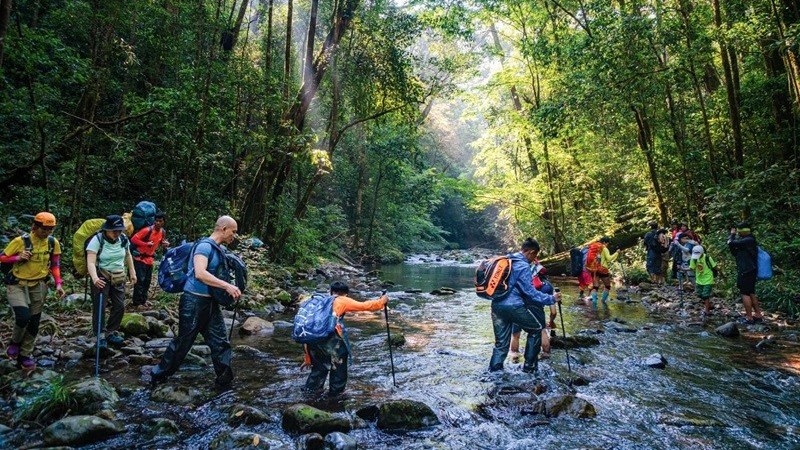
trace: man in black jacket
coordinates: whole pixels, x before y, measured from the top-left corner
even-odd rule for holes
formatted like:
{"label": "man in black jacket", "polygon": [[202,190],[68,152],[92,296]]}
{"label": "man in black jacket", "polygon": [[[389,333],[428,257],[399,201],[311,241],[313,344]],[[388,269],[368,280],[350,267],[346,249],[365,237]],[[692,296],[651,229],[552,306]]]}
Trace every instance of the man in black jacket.
{"label": "man in black jacket", "polygon": [[746,315],[744,323],[749,324],[762,321],[763,318],[755,288],[757,277],[757,263],[758,249],[756,240],[751,233],[750,225],[743,221],[736,228],[732,228],[727,243],[731,252],[735,258],[737,270],[737,286],[741,293]]}

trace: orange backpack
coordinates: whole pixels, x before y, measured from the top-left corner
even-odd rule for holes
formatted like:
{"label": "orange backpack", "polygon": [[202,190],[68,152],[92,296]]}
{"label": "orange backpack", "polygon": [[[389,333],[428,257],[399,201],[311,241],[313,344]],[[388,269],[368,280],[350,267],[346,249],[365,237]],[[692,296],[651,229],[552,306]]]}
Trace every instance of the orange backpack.
{"label": "orange backpack", "polygon": [[491,300],[500,300],[506,297],[511,291],[511,287],[509,283],[512,267],[512,262],[508,256],[498,256],[480,263],[476,270],[475,277],[475,286],[477,295],[483,298]]}
{"label": "orange backpack", "polygon": [[590,244],[586,260],[586,269],[590,272],[604,274],[608,273],[608,269],[602,266],[601,261],[601,256],[604,246],[605,245],[599,242],[595,242]]}

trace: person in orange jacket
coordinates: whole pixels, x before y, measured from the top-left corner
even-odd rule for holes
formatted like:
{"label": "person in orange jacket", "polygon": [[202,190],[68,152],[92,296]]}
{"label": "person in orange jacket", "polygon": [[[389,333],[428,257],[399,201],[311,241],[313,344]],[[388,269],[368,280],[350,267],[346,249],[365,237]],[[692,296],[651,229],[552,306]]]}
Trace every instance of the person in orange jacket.
{"label": "person in orange jacket", "polygon": [[378,311],[384,308],[388,301],[388,296],[384,295],[375,300],[360,302],[348,297],[349,289],[347,284],[338,281],[331,284],[330,289],[330,295],[334,296],[333,306],[333,312],[339,320],[336,330],[328,339],[320,343],[305,345],[305,356],[302,368],[310,367],[311,371],[303,388],[307,391],[316,393],[323,389],[326,378],[329,378],[329,396],[335,396],[341,394],[346,386],[348,375],[348,360],[350,353],[346,328],[341,320],[346,313],[361,311]]}

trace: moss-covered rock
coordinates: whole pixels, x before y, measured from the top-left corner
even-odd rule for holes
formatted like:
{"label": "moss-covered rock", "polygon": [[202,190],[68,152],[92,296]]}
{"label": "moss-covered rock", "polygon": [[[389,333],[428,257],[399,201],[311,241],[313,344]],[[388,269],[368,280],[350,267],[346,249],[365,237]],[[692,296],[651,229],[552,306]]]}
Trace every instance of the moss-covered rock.
{"label": "moss-covered rock", "polygon": [[144,434],[147,439],[156,439],[163,440],[177,437],[180,433],[180,428],[174,421],[164,418],[153,418],[144,424]]}
{"label": "moss-covered rock", "polygon": [[542,414],[548,417],[557,417],[563,414],[567,414],[577,418],[591,418],[596,416],[596,411],[593,405],[583,399],[570,394],[563,394],[550,397],[535,404],[533,410],[535,413]]}
{"label": "moss-covered rock", "polygon": [[147,321],[147,318],[137,313],[125,313],[123,316],[120,328],[127,336],[134,336],[147,335],[150,329],[150,326]]}
{"label": "moss-covered rock", "polygon": [[203,401],[205,396],[197,389],[192,387],[180,385],[173,385],[165,384],[154,390],[151,395],[151,400],[156,401],[181,405],[199,404]]}
{"label": "moss-covered rock", "polygon": [[50,446],[69,445],[82,445],[100,441],[124,431],[124,427],[120,425],[98,417],[82,415],[83,416],[73,416],[67,417],[52,424],[45,429],[43,433],[44,443]]}
{"label": "moss-covered rock", "polygon": [[292,448],[275,437],[268,435],[242,431],[233,431],[229,433],[223,433],[217,436],[211,443],[208,448],[211,450],[241,450],[258,449],[281,450],[289,450]]}
{"label": "moss-covered rock", "polygon": [[236,426],[243,424],[248,425],[257,425],[263,423],[267,423],[271,421],[268,415],[256,408],[247,405],[239,404],[235,404],[230,409],[228,419],[229,424]]}
{"label": "moss-covered rock", "polygon": [[82,414],[94,414],[99,411],[113,407],[119,400],[119,396],[115,388],[109,383],[105,379],[92,377],[87,379],[81,380],[71,384],[67,387],[75,403],[73,411]]}
{"label": "moss-covered rock", "polygon": [[349,432],[351,427],[349,420],[318,409],[305,404],[295,404],[284,410],[282,417],[282,426],[286,432],[301,434],[317,432],[323,435],[334,431]]}
{"label": "moss-covered rock", "polygon": [[429,406],[421,402],[410,400],[396,400],[381,404],[379,408],[377,426],[383,430],[416,430],[440,424],[439,419]]}

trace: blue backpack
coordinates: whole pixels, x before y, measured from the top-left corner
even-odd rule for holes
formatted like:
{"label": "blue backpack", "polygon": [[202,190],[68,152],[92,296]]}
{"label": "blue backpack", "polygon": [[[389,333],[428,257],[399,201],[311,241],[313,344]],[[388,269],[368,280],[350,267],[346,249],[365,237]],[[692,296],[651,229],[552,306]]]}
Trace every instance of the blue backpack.
{"label": "blue backpack", "polygon": [[189,242],[185,242],[178,246],[170,248],[166,251],[159,266],[158,279],[159,285],[164,292],[171,293],[181,293],[188,278],[188,268],[189,260],[194,252],[195,243]]}
{"label": "blue backpack", "polygon": [[134,229],[137,232],[143,228],[153,225],[157,211],[156,205],[152,202],[148,201],[140,201],[134,208],[132,212],[131,222],[132,222]]}
{"label": "blue backpack", "polygon": [[773,273],[771,260],[771,256],[764,250],[760,246],[757,247],[758,251],[757,258],[757,279],[763,281],[769,280],[773,277]]}
{"label": "blue backpack", "polygon": [[327,339],[335,330],[336,326],[339,322],[339,318],[333,314],[333,306],[334,296],[327,294],[314,294],[310,299],[301,305],[294,319],[294,324],[292,333],[292,337],[295,342],[303,344],[312,344],[321,342]]}

